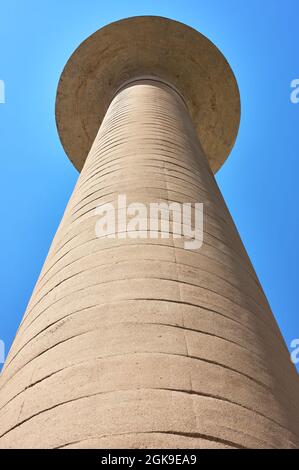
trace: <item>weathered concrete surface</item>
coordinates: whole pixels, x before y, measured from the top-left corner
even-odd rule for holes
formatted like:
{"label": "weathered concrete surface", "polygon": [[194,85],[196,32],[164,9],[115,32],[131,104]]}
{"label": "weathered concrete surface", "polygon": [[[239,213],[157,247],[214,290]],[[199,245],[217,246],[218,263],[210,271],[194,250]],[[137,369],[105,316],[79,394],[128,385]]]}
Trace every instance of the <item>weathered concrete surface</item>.
{"label": "weathered concrete surface", "polygon": [[177,21],[155,16],[139,16],[120,20],[103,27],[89,37],[77,48],[68,61],[62,73],[57,92],[56,109],[56,120],[61,141],[68,156],[76,168],[81,171],[88,153],[115,92],[125,82],[141,76],[150,76],[166,82],[177,89],[184,97],[201,144],[213,172],[219,169],[229,154],[234,144],[238,130],[240,117],[240,103],[238,87],[233,72],[223,55],[211,41],[194,29]]}
{"label": "weathered concrete surface", "polygon": [[[118,447],[279,448],[299,447],[298,378],[283,340],[200,145],[187,109],[177,93],[157,82],[141,81],[119,92],[111,104],[88,156],[59,228],[6,362],[0,384],[0,447],[88,447],[109,448]],[[204,244],[198,251],[184,250],[184,239],[97,239],[95,233],[96,207],[105,202],[116,202],[119,193],[125,193],[129,202],[171,201],[204,203]]]}

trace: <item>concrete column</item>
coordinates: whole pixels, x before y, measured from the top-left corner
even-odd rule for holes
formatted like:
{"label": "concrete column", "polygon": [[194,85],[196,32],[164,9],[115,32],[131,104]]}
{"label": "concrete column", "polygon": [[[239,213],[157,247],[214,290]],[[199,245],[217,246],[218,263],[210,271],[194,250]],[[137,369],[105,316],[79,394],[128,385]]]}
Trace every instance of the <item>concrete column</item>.
{"label": "concrete column", "polygon": [[[159,81],[141,80],[130,84],[116,94],[109,107],[78,180],[10,352],[1,378],[0,401],[0,447],[137,447],[256,448],[298,447],[298,380],[286,347],[203,152],[185,103],[176,91]],[[94,210],[101,204],[112,203],[116,207],[119,194],[125,194],[128,202],[204,202],[204,239],[201,249],[185,250],[183,238],[97,238],[94,229],[99,216]]]}

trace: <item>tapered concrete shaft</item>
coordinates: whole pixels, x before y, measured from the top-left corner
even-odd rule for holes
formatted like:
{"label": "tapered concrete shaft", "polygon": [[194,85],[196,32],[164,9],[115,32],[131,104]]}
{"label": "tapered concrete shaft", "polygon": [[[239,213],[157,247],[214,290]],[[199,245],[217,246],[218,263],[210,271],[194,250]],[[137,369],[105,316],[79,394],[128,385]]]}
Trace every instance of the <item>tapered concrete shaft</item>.
{"label": "tapered concrete shaft", "polygon": [[[55,238],[5,365],[1,380],[0,401],[0,447],[176,447],[291,448],[299,445],[298,380],[286,347],[200,145],[187,109],[181,97],[169,87],[156,81],[140,81],[124,88],[113,99],[88,156]],[[179,238],[109,239],[95,237],[96,207],[107,202],[117,205],[118,194],[126,194],[128,202],[146,203],[161,201],[204,202],[204,245],[196,251],[184,249],[184,240]]]}

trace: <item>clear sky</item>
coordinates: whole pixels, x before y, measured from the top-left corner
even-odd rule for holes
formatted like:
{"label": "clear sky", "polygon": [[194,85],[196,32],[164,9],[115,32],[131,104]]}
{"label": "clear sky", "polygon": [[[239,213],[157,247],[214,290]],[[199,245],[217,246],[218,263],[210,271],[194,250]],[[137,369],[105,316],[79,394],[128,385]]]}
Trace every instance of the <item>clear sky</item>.
{"label": "clear sky", "polygon": [[236,144],[229,158],[217,175],[218,182],[285,338],[288,348],[293,339],[299,338],[298,257],[298,147],[299,104],[291,104],[290,97],[292,80],[299,77],[298,38],[298,3],[294,0],[251,0],[247,2],[238,0],[130,1],[71,0],[0,0],[0,78],[5,84],[5,104],[0,104],[1,206],[1,220],[0,243],[1,248],[0,281],[1,297],[0,320],[0,339],[5,341],[7,352],[22,317],[52,240],[78,175],[65,155],[57,135],[54,114],[56,87],[62,70],[71,53],[87,36],[108,23],[125,17],[139,15],[159,15],[178,20],[195,28],[213,41],[226,57],[236,76],[241,93],[242,113],[241,125]]}

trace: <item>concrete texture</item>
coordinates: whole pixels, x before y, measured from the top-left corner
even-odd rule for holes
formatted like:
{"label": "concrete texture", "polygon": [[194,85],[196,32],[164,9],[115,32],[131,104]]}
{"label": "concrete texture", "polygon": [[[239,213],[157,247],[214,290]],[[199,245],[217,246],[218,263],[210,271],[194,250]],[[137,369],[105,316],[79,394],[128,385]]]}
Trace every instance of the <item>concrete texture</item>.
{"label": "concrete texture", "polygon": [[[9,354],[0,381],[0,448],[79,448],[86,447],[109,448],[294,448],[299,446],[298,377],[280,332],[217,185],[185,103],[174,89],[155,80],[140,80],[124,86],[113,98],[89,153],[56,235]],[[96,207],[106,202],[116,203],[120,193],[126,193],[128,202],[150,203],[159,201],[204,202],[204,244],[196,251],[184,250],[184,240],[172,238],[117,239],[97,238],[95,233]]]}
{"label": "concrete texture", "polygon": [[240,103],[238,87],[235,78],[227,61],[215,45],[200,33],[182,23],[165,18],[148,16],[140,16],[121,20],[100,29],[85,40],[75,51],[68,61],[61,76],[57,92],[56,111],[57,125],[61,141],[67,154],[77,169],[81,171],[88,153],[116,90],[126,82],[138,77],[151,76],[168,83],[182,94],[186,102],[203,149],[213,171],[216,172],[224,162],[234,144],[239,125],[240,113]]}

